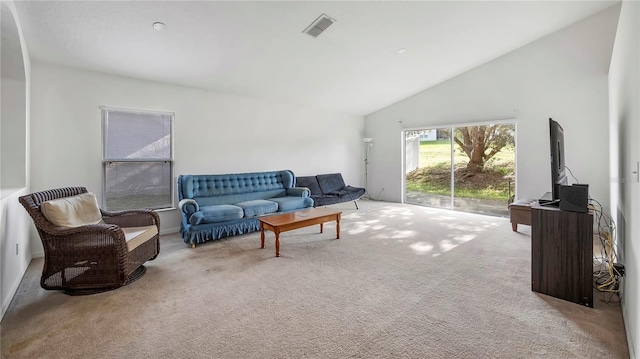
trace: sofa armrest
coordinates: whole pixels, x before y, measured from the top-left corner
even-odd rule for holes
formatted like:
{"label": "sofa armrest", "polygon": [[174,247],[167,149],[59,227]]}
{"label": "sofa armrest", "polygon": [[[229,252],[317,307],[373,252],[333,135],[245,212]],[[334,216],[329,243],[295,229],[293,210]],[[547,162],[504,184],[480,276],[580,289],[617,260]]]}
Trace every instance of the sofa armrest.
{"label": "sofa armrest", "polygon": [[187,219],[194,213],[199,211],[199,206],[197,202],[195,200],[191,199],[184,199],[179,202],[179,206],[183,214],[185,214]]}
{"label": "sofa armrest", "polygon": [[103,216],[103,222],[110,224],[114,224],[120,227],[136,227],[153,225],[157,226],[158,230],[160,229],[160,219],[158,213],[151,209],[142,208],[138,209],[135,209],[111,212],[103,210],[100,211]]}
{"label": "sofa armrest", "polygon": [[309,198],[311,193],[309,189],[305,187],[295,187],[291,188],[288,188],[286,192],[288,196],[294,196],[298,197]]}

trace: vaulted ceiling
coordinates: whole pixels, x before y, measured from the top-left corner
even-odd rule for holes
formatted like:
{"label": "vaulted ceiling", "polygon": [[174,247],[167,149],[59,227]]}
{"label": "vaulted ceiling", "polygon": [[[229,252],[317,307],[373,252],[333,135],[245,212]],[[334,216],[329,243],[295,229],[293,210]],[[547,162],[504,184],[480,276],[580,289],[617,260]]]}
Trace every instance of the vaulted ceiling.
{"label": "vaulted ceiling", "polygon": [[[613,5],[619,1],[254,1],[15,1],[16,7],[32,61],[59,64],[136,78],[264,99],[271,101],[317,107],[357,115],[366,115],[469,70]],[[323,13],[337,21],[315,39],[302,31]],[[153,22],[163,22],[167,27],[165,31],[154,31]]]}

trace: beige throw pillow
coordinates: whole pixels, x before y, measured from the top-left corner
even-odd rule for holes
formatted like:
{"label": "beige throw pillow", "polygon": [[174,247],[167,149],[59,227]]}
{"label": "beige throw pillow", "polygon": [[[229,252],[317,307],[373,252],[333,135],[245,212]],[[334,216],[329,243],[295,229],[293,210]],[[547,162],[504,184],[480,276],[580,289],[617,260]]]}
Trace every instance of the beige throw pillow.
{"label": "beige throw pillow", "polygon": [[102,218],[96,198],[93,193],[85,193],[79,195],[52,200],[41,203],[41,210],[44,216],[52,223],[57,226],[68,227],[75,227],[92,224],[100,223]]}

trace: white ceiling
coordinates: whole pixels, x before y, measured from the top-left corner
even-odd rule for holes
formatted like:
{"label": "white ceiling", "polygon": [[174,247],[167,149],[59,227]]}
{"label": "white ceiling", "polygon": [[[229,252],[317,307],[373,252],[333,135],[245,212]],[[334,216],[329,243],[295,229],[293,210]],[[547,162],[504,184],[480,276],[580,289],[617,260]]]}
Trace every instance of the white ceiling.
{"label": "white ceiling", "polygon": [[[317,107],[358,115],[366,115],[471,69],[617,3],[616,1],[280,1],[15,1],[31,60],[60,64],[137,78],[265,99],[273,101]],[[301,32],[323,12],[337,21],[316,39]],[[151,26],[158,20],[169,26],[166,32],[155,31]],[[397,53],[403,47],[407,52]]]}

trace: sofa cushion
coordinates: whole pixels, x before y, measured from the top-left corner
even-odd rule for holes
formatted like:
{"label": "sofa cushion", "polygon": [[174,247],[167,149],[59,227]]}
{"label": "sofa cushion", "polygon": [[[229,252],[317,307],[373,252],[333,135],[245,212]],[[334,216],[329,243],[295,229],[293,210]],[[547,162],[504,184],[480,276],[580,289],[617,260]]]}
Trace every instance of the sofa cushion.
{"label": "sofa cushion", "polygon": [[323,195],[321,196],[311,196],[314,201],[314,207],[323,206],[340,203],[344,200],[337,196],[329,195]]}
{"label": "sofa cushion", "polygon": [[296,187],[305,187],[310,189],[311,195],[321,195],[323,194],[318,184],[318,182],[315,176],[304,176],[300,177],[296,177]]}
{"label": "sofa cushion", "polygon": [[285,212],[294,210],[299,209],[311,207],[313,204],[313,200],[310,198],[295,197],[289,196],[285,196],[287,197],[282,197],[272,198],[268,200],[278,203],[278,212]]}
{"label": "sofa cushion", "polygon": [[44,216],[52,223],[57,226],[68,227],[76,227],[86,225],[102,223],[102,216],[95,195],[90,192],[43,202],[42,201],[40,209]]}
{"label": "sofa cushion", "polygon": [[359,197],[364,194],[365,190],[364,188],[354,187],[351,186],[347,186],[339,190],[330,193],[328,194],[333,195],[341,197],[351,197],[355,196]]}
{"label": "sofa cushion", "polygon": [[151,239],[158,234],[158,230],[156,225],[149,225],[151,226],[133,227],[121,227],[124,234],[127,245],[128,252],[130,252],[142,244]]}
{"label": "sofa cushion", "polygon": [[343,179],[342,175],[339,173],[334,173],[332,174],[322,174],[316,176],[319,186],[323,194],[330,194],[334,192],[338,191],[342,189],[346,186]]}
{"label": "sofa cushion", "polygon": [[244,217],[251,217],[261,215],[268,213],[276,212],[278,209],[278,203],[268,200],[251,200],[253,201],[248,201],[237,203],[235,205],[242,208],[244,212]]}
{"label": "sofa cushion", "polygon": [[208,223],[214,223],[221,222],[243,218],[244,213],[242,208],[234,205],[217,205],[213,206],[200,207],[200,211],[195,213],[190,217],[189,221],[192,225],[196,225]]}

